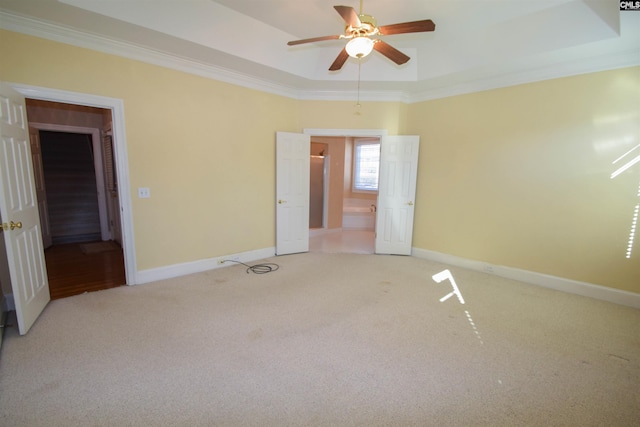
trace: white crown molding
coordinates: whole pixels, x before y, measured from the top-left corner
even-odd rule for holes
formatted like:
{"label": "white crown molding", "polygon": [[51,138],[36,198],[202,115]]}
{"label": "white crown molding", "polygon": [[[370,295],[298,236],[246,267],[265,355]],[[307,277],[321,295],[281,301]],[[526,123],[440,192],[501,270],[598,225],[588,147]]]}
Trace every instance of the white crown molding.
{"label": "white crown molding", "polygon": [[494,77],[485,78],[440,88],[425,90],[410,97],[407,103],[414,103],[443,98],[489,90],[547,80],[603,71],[636,66],[640,65],[640,50],[630,50],[601,56],[569,61],[560,64],[556,63],[551,66],[541,67],[520,72],[514,72]]}
{"label": "white crown molding", "polygon": [[298,94],[297,90],[225,69],[170,55],[150,49],[63,27],[5,12],[0,10],[0,28],[71,45],[131,59],[233,84],[252,89],[292,98],[297,98]]}
{"label": "white crown molding", "polygon": [[[304,100],[352,101],[358,98],[358,91],[324,90],[306,90],[280,84],[219,67],[183,58],[134,45],[79,31],[10,13],[5,11],[0,11],[0,28],[12,31],[131,59],[180,71],[256,90],[290,98]],[[640,65],[640,52],[632,50],[591,58],[574,60],[519,72],[512,72],[497,76],[414,92],[404,91],[360,91],[359,97],[360,101],[415,103],[539,81],[576,75]]]}

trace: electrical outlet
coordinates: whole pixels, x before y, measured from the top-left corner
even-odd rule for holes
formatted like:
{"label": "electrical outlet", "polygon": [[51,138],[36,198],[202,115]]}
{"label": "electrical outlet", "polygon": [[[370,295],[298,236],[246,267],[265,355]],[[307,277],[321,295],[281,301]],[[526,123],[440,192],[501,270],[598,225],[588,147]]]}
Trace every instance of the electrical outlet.
{"label": "electrical outlet", "polygon": [[138,188],[138,197],[141,198],[150,198],[150,189],[148,188],[144,188],[140,187],[142,188]]}
{"label": "electrical outlet", "polygon": [[223,264],[229,262],[240,262],[240,256],[236,255],[232,256],[224,257],[218,259],[218,265]]}

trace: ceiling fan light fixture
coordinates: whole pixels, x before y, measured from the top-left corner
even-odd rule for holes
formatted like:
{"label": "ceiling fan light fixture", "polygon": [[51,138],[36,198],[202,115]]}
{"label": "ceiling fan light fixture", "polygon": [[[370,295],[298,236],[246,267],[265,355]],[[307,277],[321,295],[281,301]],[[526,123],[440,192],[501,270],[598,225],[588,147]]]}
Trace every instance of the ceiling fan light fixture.
{"label": "ceiling fan light fixture", "polygon": [[365,57],[373,51],[374,41],[367,37],[363,36],[359,36],[352,39],[348,42],[346,46],[346,50],[349,55],[354,58],[361,58]]}

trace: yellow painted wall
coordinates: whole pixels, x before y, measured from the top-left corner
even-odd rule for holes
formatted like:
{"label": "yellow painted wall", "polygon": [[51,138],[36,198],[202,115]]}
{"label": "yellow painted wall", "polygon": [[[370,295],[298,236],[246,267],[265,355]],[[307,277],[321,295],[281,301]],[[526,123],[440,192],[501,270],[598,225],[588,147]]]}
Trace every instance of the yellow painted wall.
{"label": "yellow painted wall", "polygon": [[[142,270],[194,261],[273,246],[275,238],[275,131],[298,131],[296,119],[297,102],[293,100],[139,62],[10,32],[2,31],[0,35],[0,80],[12,82],[123,99],[127,140],[134,229],[138,269]],[[150,187],[151,199],[136,198],[137,187]]]}
{"label": "yellow painted wall", "polygon": [[137,187],[150,187],[151,199],[132,199],[138,270],[144,270],[275,246],[275,131],[301,132],[303,128],[386,128],[389,134],[417,134],[421,136],[414,242],[415,247],[640,293],[640,241],[631,259],[624,258],[634,209],[639,200],[640,163],[612,181],[609,177],[615,168],[611,162],[640,142],[640,71],[638,67],[536,83],[408,105],[394,102],[365,102],[357,109],[354,102],[297,101],[131,60],[0,30],[0,80],[124,99],[131,191],[135,196]]}
{"label": "yellow painted wall", "polygon": [[609,176],[622,164],[640,154],[640,146],[622,162],[611,163],[640,143],[640,67],[552,80],[414,104],[409,110],[408,133],[421,135],[414,246],[470,259],[563,277],[640,293],[640,236],[637,231],[632,257],[627,259],[626,254],[635,206],[640,202],[640,163],[614,179]]}
{"label": "yellow painted wall", "polygon": [[299,101],[299,126],[300,130],[307,128],[352,129],[386,129],[389,135],[398,135],[402,129],[403,119],[401,114],[404,110],[404,104],[397,102],[362,102],[360,107],[356,107],[356,101]]}

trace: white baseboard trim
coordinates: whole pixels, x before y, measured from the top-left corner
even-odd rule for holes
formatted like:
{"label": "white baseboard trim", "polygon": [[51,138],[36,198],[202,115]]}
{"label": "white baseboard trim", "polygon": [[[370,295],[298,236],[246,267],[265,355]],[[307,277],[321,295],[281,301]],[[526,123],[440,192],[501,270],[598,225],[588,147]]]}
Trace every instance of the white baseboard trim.
{"label": "white baseboard trim", "polygon": [[223,267],[227,267],[236,264],[231,262],[222,263],[223,260],[231,260],[246,263],[275,256],[275,246],[267,248],[239,253],[226,255],[218,257],[180,264],[145,270],[137,271],[136,284],[142,284],[192,274]]}
{"label": "white baseboard trim", "polygon": [[[414,247],[412,251],[412,256],[432,261],[498,276],[560,291],[597,299],[640,309],[640,294],[574,280],[510,267],[496,265]],[[138,271],[136,284],[141,284],[168,279],[233,265],[235,263],[220,263],[225,259],[247,263],[268,258],[275,256],[275,247],[266,248],[191,262],[152,269]],[[5,295],[5,304],[13,303],[12,295]]]}
{"label": "white baseboard trim", "polygon": [[640,294],[588,283],[510,267],[499,266],[446,254],[418,248],[412,248],[412,256],[432,261],[477,271],[523,282],[565,292],[593,298],[631,307],[640,309]]}

